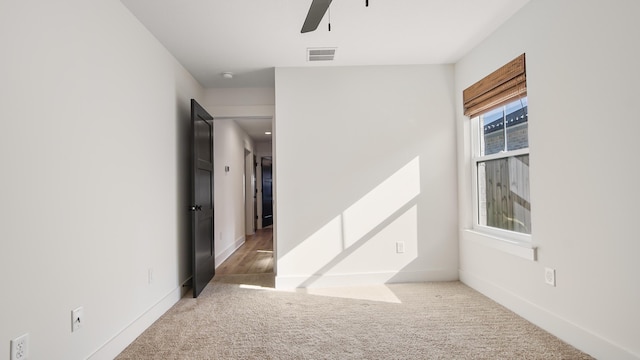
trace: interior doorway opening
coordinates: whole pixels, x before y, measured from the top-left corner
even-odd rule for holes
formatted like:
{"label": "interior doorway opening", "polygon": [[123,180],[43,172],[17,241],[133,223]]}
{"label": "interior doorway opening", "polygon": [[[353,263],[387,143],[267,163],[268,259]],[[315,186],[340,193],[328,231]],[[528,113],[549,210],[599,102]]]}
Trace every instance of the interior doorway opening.
{"label": "interior doorway opening", "polygon": [[243,185],[245,213],[245,235],[253,235],[258,227],[257,226],[257,196],[256,175],[255,154],[245,147],[244,153],[245,157],[245,161],[243,181]]}
{"label": "interior doorway opening", "polygon": [[262,228],[263,228],[273,225],[273,190],[272,186],[273,182],[272,171],[272,156],[265,156],[261,158],[261,169],[262,191]]}

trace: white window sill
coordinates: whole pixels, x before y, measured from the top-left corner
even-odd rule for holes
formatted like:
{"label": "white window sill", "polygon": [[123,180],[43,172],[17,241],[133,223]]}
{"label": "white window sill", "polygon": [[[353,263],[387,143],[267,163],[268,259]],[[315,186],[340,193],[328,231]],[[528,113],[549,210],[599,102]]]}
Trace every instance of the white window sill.
{"label": "white window sill", "polygon": [[524,243],[511,240],[488,234],[470,229],[462,231],[465,239],[477,244],[485,246],[513,255],[532,261],[537,261],[537,248],[529,243]]}

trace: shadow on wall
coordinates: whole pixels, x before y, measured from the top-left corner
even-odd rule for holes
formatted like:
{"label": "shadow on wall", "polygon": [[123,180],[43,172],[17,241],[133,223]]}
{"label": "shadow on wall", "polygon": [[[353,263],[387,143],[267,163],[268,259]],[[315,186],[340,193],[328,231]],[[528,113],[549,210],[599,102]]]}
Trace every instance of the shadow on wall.
{"label": "shadow on wall", "polygon": [[[417,199],[420,192],[420,157],[416,157],[379,184],[372,190],[340,213],[278,260],[279,267],[295,269],[297,274],[306,274],[299,277],[296,287],[309,287],[325,275],[367,272],[373,263],[371,271],[387,275],[387,281],[418,257],[418,218]],[[397,252],[402,256],[387,256]]]}

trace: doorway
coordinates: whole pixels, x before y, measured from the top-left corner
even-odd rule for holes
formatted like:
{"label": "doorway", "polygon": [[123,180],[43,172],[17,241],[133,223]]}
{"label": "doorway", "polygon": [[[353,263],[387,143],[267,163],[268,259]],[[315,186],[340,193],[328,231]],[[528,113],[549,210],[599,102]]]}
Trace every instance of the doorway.
{"label": "doorway", "polygon": [[272,156],[266,156],[261,158],[261,167],[262,189],[262,227],[264,228],[273,224],[273,204],[272,181]]}
{"label": "doorway", "polygon": [[244,194],[245,218],[245,235],[253,235],[257,229],[256,224],[256,195],[257,197],[255,162],[253,153],[249,150],[245,148],[244,152],[245,158],[243,183],[244,187],[243,190]]}

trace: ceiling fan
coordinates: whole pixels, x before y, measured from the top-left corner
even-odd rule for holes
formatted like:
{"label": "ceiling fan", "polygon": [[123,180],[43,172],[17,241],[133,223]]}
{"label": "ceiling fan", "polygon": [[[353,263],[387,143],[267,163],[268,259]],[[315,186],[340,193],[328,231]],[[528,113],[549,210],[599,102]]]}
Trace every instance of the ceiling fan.
{"label": "ceiling fan", "polygon": [[[316,30],[318,26],[328,9],[332,1],[333,0],[312,0],[308,13],[300,33],[305,33],[310,32]],[[368,8],[368,0],[366,0],[365,3]]]}
{"label": "ceiling fan", "polygon": [[333,0],[313,0],[310,7],[306,18],[300,33],[305,33],[310,32],[316,30],[329,7],[332,1]]}

